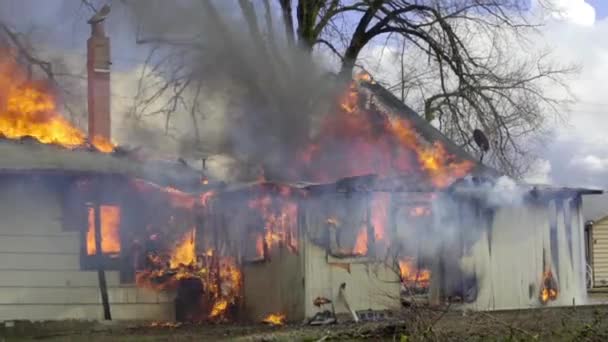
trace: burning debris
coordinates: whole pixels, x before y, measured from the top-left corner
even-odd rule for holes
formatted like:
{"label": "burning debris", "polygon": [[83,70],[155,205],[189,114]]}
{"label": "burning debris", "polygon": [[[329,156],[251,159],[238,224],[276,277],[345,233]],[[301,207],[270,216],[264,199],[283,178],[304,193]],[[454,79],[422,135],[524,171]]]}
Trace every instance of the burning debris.
{"label": "burning debris", "polygon": [[286,315],[279,313],[275,313],[273,314],[269,314],[262,322],[269,325],[276,326],[281,326],[285,324]]}

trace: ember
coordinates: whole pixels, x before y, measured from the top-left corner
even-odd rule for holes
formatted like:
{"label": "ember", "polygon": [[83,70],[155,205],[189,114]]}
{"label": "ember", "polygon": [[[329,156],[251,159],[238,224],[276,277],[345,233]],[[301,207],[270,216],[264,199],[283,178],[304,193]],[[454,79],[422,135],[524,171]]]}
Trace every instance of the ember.
{"label": "ember", "polygon": [[[87,145],[86,135],[80,130],[71,124],[58,112],[55,100],[51,94],[41,82],[28,81],[26,75],[19,65],[9,59],[10,54],[3,50],[4,56],[0,62],[0,112],[0,136],[10,139],[18,139],[26,137],[32,137],[44,144],[56,144],[70,149]],[[110,152],[114,151],[114,145],[106,139],[100,136],[95,138],[90,143],[102,152]]]}
{"label": "ember", "polygon": [[150,324],[150,327],[161,328],[177,328],[181,326],[183,324],[179,322],[163,322],[155,321]]}
{"label": "ember", "polygon": [[266,317],[262,322],[270,325],[279,326],[284,324],[286,316],[283,314],[278,313],[276,314],[271,314]]}

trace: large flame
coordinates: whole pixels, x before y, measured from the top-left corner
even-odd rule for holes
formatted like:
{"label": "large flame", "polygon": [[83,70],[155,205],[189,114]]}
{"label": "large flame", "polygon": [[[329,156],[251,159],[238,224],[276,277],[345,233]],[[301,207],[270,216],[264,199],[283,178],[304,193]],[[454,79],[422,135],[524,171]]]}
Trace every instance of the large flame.
{"label": "large flame", "polygon": [[[10,139],[17,139],[25,137],[31,137],[45,144],[55,144],[70,148],[75,148],[86,144],[87,138],[83,132],[71,124],[59,113],[55,99],[41,82],[29,81],[21,67],[8,57],[0,59],[0,136]],[[102,152],[110,152],[114,150],[114,145],[106,139],[97,135],[90,143]],[[7,56],[6,51],[2,51]]]}
{"label": "large flame", "polygon": [[[101,247],[103,254],[111,254],[120,253],[121,248],[120,237],[120,224],[121,212],[120,207],[111,205],[100,205],[100,212],[101,234]],[[87,255],[96,255],[95,224],[95,213],[94,208],[88,208],[88,215],[87,248]]]}
{"label": "large flame", "polygon": [[196,261],[195,236],[196,231],[193,227],[192,230],[187,232],[173,250],[170,261],[170,267],[176,269],[183,265],[193,265]]}
{"label": "large flame", "polygon": [[[445,147],[438,141],[430,144],[422,140],[406,119],[391,116],[372,106],[368,108],[362,106],[362,99],[357,81],[353,81],[341,99],[336,113],[326,116],[315,139],[309,145],[302,147],[297,155],[297,166],[292,170],[297,170],[297,177],[303,177],[317,181],[331,181],[345,177],[373,174],[385,176],[421,173],[425,175],[430,183],[439,188],[444,188],[457,179],[466,175],[474,165],[468,160],[460,161],[446,151]],[[358,78],[366,82],[368,76]]]}
{"label": "large flame", "polygon": [[[213,320],[224,319],[230,306],[235,304],[240,297],[241,281],[241,272],[234,257],[222,255],[212,248],[202,248],[197,245],[196,228],[192,227],[183,233],[176,243],[168,245],[169,251],[155,250],[146,255],[146,268],[136,272],[136,282],[138,286],[151,288],[159,290],[173,290],[179,287],[181,280],[190,280],[194,279],[200,282],[205,301],[210,305],[209,310],[205,317],[198,317]],[[167,195],[170,205],[176,208],[190,212],[198,208],[206,209],[214,193],[209,191],[196,197],[172,188],[160,188],[156,189]],[[137,187],[142,191],[150,188],[150,184],[139,182]],[[160,239],[157,234],[152,234],[149,238],[156,241]]]}
{"label": "large flame", "polygon": [[297,231],[297,205],[293,199],[289,198],[290,194],[288,190],[284,190],[276,196],[265,194],[251,199],[248,203],[249,208],[255,210],[262,218],[264,222],[264,236],[262,240],[256,238],[256,250],[259,256],[263,256],[263,243],[270,249],[279,244],[284,244],[291,250],[295,252],[298,248]]}

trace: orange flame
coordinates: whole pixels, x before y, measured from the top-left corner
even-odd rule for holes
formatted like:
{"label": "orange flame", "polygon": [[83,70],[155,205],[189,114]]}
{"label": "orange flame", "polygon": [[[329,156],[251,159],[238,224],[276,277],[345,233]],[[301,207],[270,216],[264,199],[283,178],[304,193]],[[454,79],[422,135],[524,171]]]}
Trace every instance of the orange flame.
{"label": "orange flame", "polygon": [[414,217],[429,216],[431,213],[431,209],[425,206],[417,206],[415,207],[410,208],[409,213],[410,216]]}
{"label": "orange flame", "polygon": [[[50,92],[44,90],[44,85],[40,82],[28,81],[21,67],[9,58],[5,57],[0,60],[0,135],[10,139],[17,139],[25,137],[32,137],[44,144],[57,144],[67,148],[74,148],[85,145],[87,139],[85,134],[71,124],[58,112],[56,102]],[[95,137],[91,143],[101,152],[110,152],[114,151],[114,145],[103,137]],[[6,51],[2,51],[5,56],[11,54]]]}
{"label": "orange flame", "polygon": [[[264,195],[250,200],[248,203],[249,208],[256,210],[264,221],[264,240],[268,248],[284,243],[289,249],[295,252],[298,248],[297,233],[297,205],[293,200],[289,198],[289,193],[285,190],[278,197],[274,198],[269,195]],[[262,245],[256,238],[256,249],[259,256]]]}
{"label": "orange flame", "polygon": [[286,317],[284,314],[278,313],[274,313],[276,314],[270,314],[261,322],[272,325],[277,326],[283,325],[285,322]]}
{"label": "orange flame", "polygon": [[545,304],[550,300],[552,301],[557,299],[558,293],[557,283],[551,271],[550,270],[543,272],[543,276],[541,288],[540,299],[543,304]]}
{"label": "orange flame", "polygon": [[388,223],[388,213],[390,201],[390,193],[378,193],[373,196],[371,204],[371,221],[374,228],[375,237],[376,241],[385,241],[385,230]]}
{"label": "orange flame", "polygon": [[190,265],[196,263],[195,237],[195,229],[193,228],[192,230],[186,233],[183,237],[181,241],[172,252],[170,263],[170,268],[177,268],[181,265]]}
{"label": "orange flame", "polygon": [[227,309],[228,305],[228,301],[222,299],[215,302],[209,315],[210,320],[211,319],[215,319],[219,318],[224,315]]}
{"label": "orange flame", "polygon": [[399,260],[399,269],[401,278],[404,284],[410,286],[414,286],[421,287],[425,288],[429,286],[431,274],[430,270],[426,269],[419,269],[414,266],[414,261],[410,258]]}
{"label": "orange flame", "polygon": [[[103,254],[110,254],[119,253],[121,249],[120,238],[120,222],[121,212],[120,207],[108,205],[100,205],[101,241],[101,245]],[[95,213],[94,208],[88,208],[88,220],[87,243],[87,255],[96,255],[95,226]]]}
{"label": "orange flame", "polygon": [[[306,146],[296,153],[297,161],[291,169],[303,172],[310,179],[317,181],[333,181],[340,178],[370,174],[384,176],[405,175],[415,173],[425,175],[429,182],[439,188],[443,188],[469,173],[473,166],[472,162],[467,160],[461,161],[449,153],[440,141],[428,142],[421,138],[412,127],[409,121],[383,112],[374,105],[363,103],[357,80],[353,81],[340,99],[338,112],[327,116],[322,121],[318,135]],[[363,74],[357,78],[364,81],[369,78]]]}
{"label": "orange flame", "polygon": [[367,227],[363,226],[360,230],[357,236],[354,248],[353,250],[353,254],[358,255],[366,255],[368,251],[368,244]]}

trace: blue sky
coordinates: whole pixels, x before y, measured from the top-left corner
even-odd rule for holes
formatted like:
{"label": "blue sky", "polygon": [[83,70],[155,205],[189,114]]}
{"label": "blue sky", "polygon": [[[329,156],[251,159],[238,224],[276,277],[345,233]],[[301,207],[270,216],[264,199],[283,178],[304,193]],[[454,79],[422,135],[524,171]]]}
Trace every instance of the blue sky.
{"label": "blue sky", "polygon": [[608,16],[608,0],[587,0],[587,2],[595,8],[597,19],[602,19]]}

